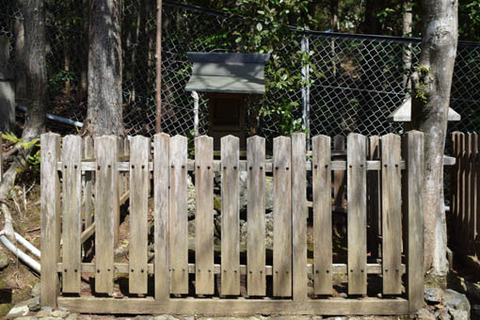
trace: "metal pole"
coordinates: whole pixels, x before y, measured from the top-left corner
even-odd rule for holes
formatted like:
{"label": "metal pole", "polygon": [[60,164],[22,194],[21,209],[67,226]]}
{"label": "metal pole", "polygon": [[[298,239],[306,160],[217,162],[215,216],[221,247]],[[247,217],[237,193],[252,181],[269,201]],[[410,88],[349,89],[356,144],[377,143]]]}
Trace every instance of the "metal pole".
{"label": "metal pole", "polygon": [[161,92],[162,72],[161,68],[162,56],[161,54],[162,52],[162,0],[157,0],[157,13],[156,22],[157,26],[156,33],[156,92],[155,96],[156,102],[156,116],[155,129],[156,133],[160,133],[162,130],[161,125],[162,107]]}
{"label": "metal pole", "polygon": [[[310,124],[310,96],[309,71],[310,73],[309,63],[304,63],[302,60],[302,67],[301,71],[302,79],[302,101],[303,111],[302,118],[304,126],[305,126],[307,142],[307,150],[310,150],[311,141]],[[309,38],[305,35],[301,41],[301,50],[303,54],[308,53],[309,51]]]}
{"label": "metal pole", "polygon": [[194,135],[195,137],[199,136],[199,96],[197,92],[196,91],[192,91],[191,95],[194,100]]}

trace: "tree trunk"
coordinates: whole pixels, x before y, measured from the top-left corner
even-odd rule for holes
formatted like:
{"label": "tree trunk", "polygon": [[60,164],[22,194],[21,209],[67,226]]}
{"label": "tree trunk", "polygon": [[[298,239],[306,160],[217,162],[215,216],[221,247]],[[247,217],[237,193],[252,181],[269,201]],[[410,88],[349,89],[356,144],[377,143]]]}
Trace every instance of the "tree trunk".
{"label": "tree trunk", "polygon": [[25,69],[28,98],[26,104],[28,109],[26,115],[25,127],[22,136],[27,139],[31,139],[38,136],[45,131],[45,117],[47,98],[47,78],[45,52],[45,9],[43,0],[25,0],[22,7],[23,11],[25,34]]}
{"label": "tree trunk", "polygon": [[412,111],[412,127],[425,133],[425,173],[424,196],[425,238],[425,270],[435,275],[445,276],[448,270],[448,263],[446,257],[446,228],[443,187],[443,158],[446,135],[448,111],[453,71],[456,53],[458,32],[458,0],[422,0],[422,35],[421,52],[419,64],[413,78]]}
{"label": "tree trunk", "polygon": [[124,135],[122,109],[122,67],[121,28],[120,24],[121,10],[121,0],[91,0],[89,35],[88,95],[88,109],[87,114],[86,129],[89,134],[96,136],[111,134],[118,135]]}
{"label": "tree trunk", "polygon": [[[404,46],[402,58],[403,64],[403,87],[409,97],[411,86],[409,82],[409,76],[412,64],[412,45],[413,44],[409,43]],[[402,29],[402,36],[405,38],[412,38],[412,26],[413,20],[412,7],[413,3],[412,0],[404,0],[403,3]]]}

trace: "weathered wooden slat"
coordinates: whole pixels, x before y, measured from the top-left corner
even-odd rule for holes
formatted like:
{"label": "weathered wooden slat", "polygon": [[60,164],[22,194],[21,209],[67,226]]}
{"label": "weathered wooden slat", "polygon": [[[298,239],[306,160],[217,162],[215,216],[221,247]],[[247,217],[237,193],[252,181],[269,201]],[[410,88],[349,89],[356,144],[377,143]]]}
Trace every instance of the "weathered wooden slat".
{"label": "weathered wooden slat", "polygon": [[195,175],[196,197],[195,233],[196,245],[195,251],[196,267],[196,273],[195,282],[196,294],[209,295],[214,293],[214,282],[213,267],[214,251],[213,242],[214,238],[213,205],[213,179],[214,175],[213,168],[213,137],[201,136],[195,139],[195,160],[196,166]]}
{"label": "weathered wooden slat", "polygon": [[[456,162],[453,168],[452,173],[450,177],[450,183],[452,191],[451,194],[451,218],[449,226],[450,232],[455,231],[458,211],[458,203],[459,181],[459,175],[458,148],[459,150],[458,141],[458,132],[453,132],[451,136],[452,138],[451,142],[452,144],[452,156],[455,158]],[[453,234],[455,233],[450,233]]]}
{"label": "weathered wooden slat", "polygon": [[170,287],[170,279],[168,250],[169,238],[169,163],[170,137],[165,134],[161,133],[154,136],[154,195],[154,235],[155,265],[155,299],[158,301],[165,301],[169,299]]}
{"label": "weathered wooden slat", "polygon": [[187,139],[183,136],[176,135],[170,139],[170,150],[169,154],[170,170],[169,218],[170,226],[170,272],[171,286],[170,293],[175,294],[184,294],[188,293],[188,228],[187,201]]}
{"label": "weathered wooden slat", "polygon": [[129,292],[133,294],[146,294],[148,278],[147,274],[148,252],[148,192],[150,181],[149,177],[148,164],[150,152],[150,139],[142,136],[131,137],[130,152],[130,229],[129,258]]}
{"label": "weathered wooden slat", "polygon": [[308,279],[305,266],[307,263],[307,224],[308,212],[306,204],[306,151],[306,137],[304,133],[293,133],[291,139],[291,147],[292,152],[291,156],[292,168],[291,172],[292,186],[292,225],[293,247],[293,299],[299,301],[307,299]]}
{"label": "weathered wooden slat", "polygon": [[475,198],[476,204],[474,212],[475,212],[474,219],[474,234],[473,236],[475,253],[476,257],[480,260],[480,139],[477,134],[476,156],[475,157],[474,163],[476,175],[476,189]]}
{"label": "weathered wooden slat", "polygon": [[[458,139],[459,151],[458,156],[459,156],[458,160],[459,170],[458,174],[459,176],[458,183],[459,195],[457,203],[458,203],[457,211],[456,226],[456,235],[462,235],[462,224],[464,207],[465,193],[465,161],[464,157],[465,151],[465,134],[461,132],[458,135]],[[454,240],[458,247],[461,247],[461,237],[459,236]]]}
{"label": "weathered wooden slat", "polygon": [[[370,250],[371,256],[374,259],[381,257],[381,242],[379,239],[381,238],[382,222],[382,217],[381,213],[382,207],[381,203],[382,199],[381,194],[381,172],[372,170],[367,172],[367,195],[368,199],[367,206],[367,227],[369,228],[367,234],[367,250]],[[372,161],[378,161],[380,158],[380,136],[371,136],[368,141],[369,145],[368,152],[368,159]]]}
{"label": "weathered wooden slat", "polygon": [[239,138],[230,135],[221,138],[221,152],[222,168],[221,181],[222,211],[221,256],[221,264],[223,272],[221,274],[221,295],[240,295],[240,270],[239,225],[240,221],[239,212],[239,147],[240,145]]}
{"label": "weathered wooden slat", "polygon": [[56,269],[56,265],[60,258],[60,182],[57,171],[56,164],[59,160],[60,156],[60,138],[59,134],[47,133],[41,135],[41,234],[41,264],[42,268],[41,287],[41,305],[56,308],[57,303],[59,278]]}
{"label": "weathered wooden slat", "polygon": [[119,214],[118,193],[118,173],[116,166],[118,155],[118,138],[114,136],[103,136],[94,139],[97,162],[95,202],[95,211],[96,229],[102,231],[95,234],[95,259],[96,263],[95,286],[95,291],[99,293],[105,293],[109,294],[113,292],[114,278],[114,249],[116,218]]}
{"label": "weathered wooden slat", "polygon": [[[331,163],[331,171],[342,170],[346,170],[346,161],[342,160],[333,160]],[[94,158],[90,161],[83,160],[82,165],[82,171],[95,171],[97,166]],[[367,171],[371,170],[376,171],[381,170],[381,161],[368,161],[367,159],[366,164]],[[121,172],[129,172],[129,162],[119,161],[117,164],[117,170]],[[266,160],[264,166],[264,171],[267,173],[273,172],[272,169],[272,160]],[[221,164],[220,160],[213,160],[213,166],[214,172],[221,172]],[[240,171],[247,171],[247,161],[244,160],[240,160],[239,165]],[[187,161],[187,171],[194,171],[194,160],[191,159]],[[311,165],[310,161],[307,161],[306,164],[307,171],[311,170]],[[62,169],[62,163],[57,161],[57,168],[60,172]],[[151,161],[149,164],[149,170],[153,172],[153,164]],[[405,164],[403,160],[401,163],[401,170],[405,169]]]}
{"label": "weathered wooden slat", "polygon": [[59,298],[59,306],[67,308],[70,312],[117,314],[158,314],[163,313],[181,315],[199,314],[206,316],[249,316],[254,312],[260,314],[287,315],[296,315],[300,312],[305,315],[357,315],[361,314],[382,315],[404,314],[408,313],[408,301],[400,298],[390,299],[367,298],[362,300],[336,298],[332,299],[310,299],[300,302],[287,300],[241,299],[175,299],[162,303],[150,298],[138,299],[115,299],[86,297],[84,298]]}
{"label": "weathered wooden slat", "polygon": [[247,266],[248,270],[247,279],[247,292],[249,296],[264,296],[266,292],[265,263],[266,263],[265,242],[265,139],[258,136],[247,138],[247,154],[248,168],[247,191],[248,195],[247,204],[247,220],[248,224],[247,235]]}
{"label": "weathered wooden slat", "polygon": [[273,266],[274,270],[273,279],[273,292],[274,296],[289,297],[292,293],[292,278],[291,274],[292,268],[292,238],[291,223],[292,219],[291,204],[291,142],[290,138],[284,137],[276,137],[273,142],[274,188],[274,194],[273,233]]}
{"label": "weathered wooden slat", "polygon": [[[84,222],[85,229],[89,227],[93,222],[93,210],[94,206],[93,201],[94,179],[94,171],[86,171],[84,181],[84,199],[85,203],[84,208],[85,212],[84,217],[85,221]],[[94,157],[93,140],[92,136],[86,136],[84,139],[84,157],[89,158]]]}
{"label": "weathered wooden slat", "polygon": [[313,171],[312,173],[314,213],[314,271],[313,275],[314,283],[314,293],[317,295],[331,295],[333,290],[332,279],[332,236],[331,183],[330,163],[331,155],[330,147],[331,143],[330,138],[326,136],[317,136],[312,139]]}
{"label": "weathered wooden slat", "polygon": [[383,268],[383,293],[387,295],[401,294],[402,289],[400,268],[401,264],[402,245],[402,225],[401,202],[401,172],[400,168],[401,154],[401,140],[399,136],[393,134],[383,135],[381,141],[381,149],[383,166],[382,171],[382,231],[382,246],[383,250],[382,254]]}
{"label": "weathered wooden slat", "polygon": [[465,252],[463,253],[468,255],[468,244],[469,240],[468,235],[469,221],[471,213],[471,209],[470,205],[471,201],[471,162],[472,140],[472,136],[470,132],[466,134],[465,141],[465,146],[464,163],[465,171],[464,190],[465,194],[463,210],[462,215],[462,228],[461,239],[462,243],[460,249]]}
{"label": "weathered wooden slat", "polygon": [[475,233],[477,209],[477,174],[476,157],[478,153],[478,134],[475,132],[471,132],[471,149],[469,161],[470,163],[470,194],[469,201],[470,199],[469,208],[470,206],[469,212],[468,227],[467,231],[468,237],[468,255],[475,255]]}
{"label": "weathered wooden slat", "polygon": [[[334,263],[331,267],[333,274],[343,275],[347,275],[347,265],[342,263]],[[374,264],[367,264],[367,274],[382,275],[382,265],[376,263]],[[129,267],[128,263],[115,263],[115,274],[125,274],[129,272]],[[81,273],[95,273],[95,263],[81,263]],[[273,267],[267,264],[264,268],[264,274],[268,276],[273,275]],[[195,274],[195,264],[189,262],[188,267],[188,274]],[[242,264],[239,267],[240,275],[247,275],[247,266]],[[313,275],[313,264],[306,264],[306,271],[308,275]],[[214,264],[214,274],[221,274],[221,264]],[[154,274],[154,264],[150,263],[147,266],[148,274]],[[63,267],[63,263],[57,263],[57,271],[62,273]],[[401,271],[402,275],[406,273],[406,265],[402,263],[401,267]]]}
{"label": "weathered wooden slat", "polygon": [[402,151],[408,167],[404,173],[406,181],[406,191],[403,195],[404,209],[407,223],[406,225],[407,241],[406,248],[408,268],[407,281],[407,296],[409,303],[409,309],[411,313],[415,312],[423,306],[424,292],[424,228],[423,205],[423,192],[424,158],[424,146],[423,133],[416,131],[409,131],[403,139]]}
{"label": "weathered wooden slat", "polygon": [[64,268],[62,276],[62,292],[71,293],[80,293],[80,274],[81,252],[81,242],[80,238],[82,225],[81,220],[82,201],[81,184],[81,174],[80,165],[82,157],[82,139],[80,136],[68,135],[63,140],[62,156],[63,170],[62,175],[63,185],[62,189],[63,193],[62,238],[63,236],[63,260]]}
{"label": "weathered wooden slat", "polygon": [[347,178],[348,218],[348,272],[348,294],[354,294],[363,295],[367,293],[366,262],[367,253],[366,246],[366,167],[366,138],[362,135],[351,133],[347,139],[347,167],[348,165]]}

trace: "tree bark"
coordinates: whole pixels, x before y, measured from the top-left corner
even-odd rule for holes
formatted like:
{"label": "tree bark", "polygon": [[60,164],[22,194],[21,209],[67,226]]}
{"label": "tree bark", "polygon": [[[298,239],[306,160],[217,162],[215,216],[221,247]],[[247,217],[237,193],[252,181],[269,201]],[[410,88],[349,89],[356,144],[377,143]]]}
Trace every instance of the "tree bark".
{"label": "tree bark", "polygon": [[25,125],[22,136],[28,140],[38,136],[45,131],[45,117],[47,98],[47,79],[45,49],[45,9],[43,0],[25,0],[22,7],[24,19],[25,37],[25,71],[28,97],[26,102],[28,110],[27,109]]}
{"label": "tree bark", "polygon": [[412,127],[425,133],[425,173],[424,196],[425,238],[425,270],[435,275],[446,276],[448,269],[448,263],[446,257],[446,228],[443,187],[443,158],[446,135],[448,111],[453,71],[456,54],[458,32],[458,0],[422,0],[422,35],[421,52],[419,64],[413,78],[412,111]]}
{"label": "tree bark", "polygon": [[96,136],[111,134],[116,135],[123,135],[124,133],[122,110],[122,63],[121,30],[120,22],[121,14],[121,0],[92,0],[90,13],[89,36],[88,97],[88,109],[87,114],[86,129],[89,134]]}

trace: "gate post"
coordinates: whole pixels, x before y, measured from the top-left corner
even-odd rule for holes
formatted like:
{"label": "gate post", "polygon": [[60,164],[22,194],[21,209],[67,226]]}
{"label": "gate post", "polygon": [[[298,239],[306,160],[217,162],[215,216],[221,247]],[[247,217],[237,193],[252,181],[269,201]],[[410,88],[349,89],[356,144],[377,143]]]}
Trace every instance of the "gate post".
{"label": "gate post", "polygon": [[59,160],[60,148],[60,135],[52,133],[41,134],[41,234],[41,305],[55,308],[57,303],[57,299],[59,292],[59,278],[57,272],[57,264],[60,258],[60,182],[57,170],[57,161]]}
{"label": "gate post", "polygon": [[404,173],[404,188],[403,196],[404,214],[406,221],[407,268],[407,295],[409,303],[409,310],[412,314],[422,307],[424,294],[424,228],[423,205],[423,196],[422,189],[424,173],[424,136],[422,132],[416,131],[409,131],[404,138],[403,148],[403,153],[406,164],[406,169]]}

